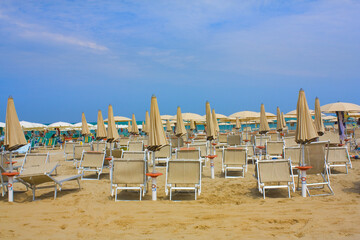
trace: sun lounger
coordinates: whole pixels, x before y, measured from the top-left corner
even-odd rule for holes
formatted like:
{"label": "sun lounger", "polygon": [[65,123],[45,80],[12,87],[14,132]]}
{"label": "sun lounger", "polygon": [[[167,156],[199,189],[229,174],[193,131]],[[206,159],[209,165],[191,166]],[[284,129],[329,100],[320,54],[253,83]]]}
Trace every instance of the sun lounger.
{"label": "sun lounger", "polygon": [[[105,156],[105,152],[87,151],[83,151],[78,171],[81,172],[83,176],[80,178],[83,180],[99,180],[99,179],[104,167]],[[91,178],[85,178],[84,175],[85,172],[95,172],[97,175],[97,179]]]}
{"label": "sun lounger", "polygon": [[230,146],[236,146],[241,145],[242,141],[242,137],[241,134],[231,135],[229,134],[227,137],[227,144]]}
{"label": "sun lounger", "polygon": [[266,157],[267,159],[280,158],[284,158],[284,151],[285,145],[283,141],[267,141],[266,144]]}
{"label": "sun lounger", "polygon": [[331,168],[336,167],[345,167],[346,171],[346,175],[348,172],[348,167],[350,167],[351,169],[352,166],[349,154],[348,149],[347,147],[329,147],[329,152],[326,163],[327,163],[329,170],[330,175],[331,173]]}
{"label": "sun lounger", "polygon": [[167,196],[170,192],[170,200],[172,200],[172,192],[179,190],[187,190],[194,191],[195,195],[195,200],[197,199],[197,195],[200,195],[201,191],[201,160],[196,160],[178,159],[176,160],[170,160],[167,165],[166,171],[165,190]]}
{"label": "sun lounger", "polygon": [[178,150],[176,150],[175,158],[178,159],[185,159],[200,160],[201,158],[200,153],[200,149],[198,148],[193,147],[191,148],[182,148]]}
{"label": "sun lounger", "polygon": [[81,159],[83,151],[91,151],[93,150],[92,145],[88,144],[84,144],[82,145],[75,145],[74,148],[74,165],[75,165],[77,169],[78,167],[78,163]]}
{"label": "sun lounger", "polygon": [[289,137],[284,137],[285,145],[285,147],[298,147],[299,145],[299,144],[295,142],[295,136],[291,136]]}
{"label": "sun lounger", "polygon": [[330,141],[330,143],[332,146],[336,146],[340,144],[340,139],[338,133],[332,132],[325,132],[324,135],[323,135],[319,137],[319,141]]}
{"label": "sun lounger", "polygon": [[[222,160],[223,170],[225,174],[225,178],[235,178],[244,177],[244,174],[247,170],[247,149],[245,148],[230,148],[230,147],[226,149],[223,149]],[[243,175],[239,176],[229,176],[228,173],[229,171],[233,172],[234,171],[241,171]]]}
{"label": "sun lounger", "polygon": [[172,154],[172,150],[170,145],[167,145],[163,147],[158,151],[153,152],[152,154],[155,154],[155,164],[165,163],[166,164],[171,158]]}
{"label": "sun lounger", "polygon": [[111,192],[115,192],[115,201],[118,201],[118,190],[139,190],[140,200],[141,202],[142,196],[146,194],[147,180],[146,174],[147,170],[147,166],[146,159],[142,158],[134,159],[114,158],[112,162],[113,166],[112,168],[113,170],[111,184],[113,191]]}
{"label": "sun lounger", "polygon": [[[333,195],[334,193],[330,185],[329,170],[327,163],[326,165],[326,160],[328,156],[328,149],[329,141],[325,142],[316,142],[305,145],[304,152],[305,165],[313,167],[306,172],[307,176],[307,192],[309,196],[316,196]],[[327,186],[331,193],[317,194],[310,194],[310,190],[324,188],[324,186]]]}
{"label": "sun lounger", "polygon": [[144,151],[144,145],[143,141],[129,141],[127,147],[127,151]]}
{"label": "sun lounger", "polygon": [[291,159],[277,159],[275,160],[258,160],[256,169],[257,173],[258,186],[260,193],[262,193],[265,200],[265,195],[266,189],[284,188],[288,188],[288,194],[289,198],[291,197],[290,192],[291,187],[295,192],[295,187],[293,174],[291,164]]}
{"label": "sun lounger", "polygon": [[66,141],[64,147],[64,149],[65,161],[67,161],[68,154],[69,155],[71,160],[75,159],[74,158],[74,146],[79,145],[79,142],[70,142]]}
{"label": "sun lounger", "polygon": [[[69,181],[73,180],[77,180],[80,190],[80,185],[79,178],[82,177],[82,174],[72,175],[54,176],[50,176],[49,174],[41,172],[33,171],[34,172],[29,172],[20,174],[17,178],[20,181],[30,188],[32,189],[33,197],[33,202],[35,199],[35,193],[36,189],[49,188],[54,188],[54,199],[56,199],[57,195],[58,187],[60,192],[61,191],[63,183]],[[53,185],[42,186],[38,186],[46,183],[52,183]]]}
{"label": "sun lounger", "polygon": [[52,174],[55,170],[55,176],[56,174],[56,169],[59,163],[55,162],[50,162],[50,157],[49,153],[27,153],[24,159],[20,170],[20,174],[24,173],[25,174],[31,172],[43,172],[48,174]]}
{"label": "sun lounger", "polygon": [[96,141],[92,143],[93,147],[93,150],[96,151],[105,151],[107,147],[107,142],[103,141]]}

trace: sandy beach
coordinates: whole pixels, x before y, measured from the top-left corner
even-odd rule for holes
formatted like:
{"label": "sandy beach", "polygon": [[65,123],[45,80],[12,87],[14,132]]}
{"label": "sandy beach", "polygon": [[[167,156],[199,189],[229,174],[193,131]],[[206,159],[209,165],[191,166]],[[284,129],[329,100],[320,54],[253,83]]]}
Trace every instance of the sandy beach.
{"label": "sandy beach", "polygon": [[[165,175],[160,177],[158,183],[158,202],[151,201],[151,193],[148,192],[143,201],[131,201],[115,202],[110,195],[110,182],[107,168],[99,181],[81,181],[81,191],[77,187],[76,181],[65,183],[62,191],[58,193],[58,198],[54,201],[52,188],[37,190],[36,201],[32,202],[32,192],[26,190],[20,182],[15,185],[14,203],[8,204],[6,196],[1,198],[0,204],[1,218],[1,238],[36,239],[180,239],[231,239],[238,237],[245,239],[360,239],[360,231],[358,224],[360,220],[360,162],[353,159],[353,166],[348,175],[340,174],[331,174],[331,182],[336,196],[302,198],[300,191],[292,193],[292,198],[288,200],[286,190],[278,190],[268,191],[265,201],[256,188],[256,179],[252,176],[255,167],[250,164],[244,179],[225,179],[221,172],[221,153],[215,162],[216,179],[210,179],[209,163],[204,169],[201,194],[197,201],[193,200],[193,194],[176,194],[175,199],[183,201],[169,201],[164,190]],[[58,174],[72,174],[77,173],[71,162],[65,162],[62,150],[51,150],[51,161],[58,161],[61,165],[58,169]],[[127,192],[120,196],[136,199],[139,194]],[[165,173],[165,168],[156,168],[161,172]]]}

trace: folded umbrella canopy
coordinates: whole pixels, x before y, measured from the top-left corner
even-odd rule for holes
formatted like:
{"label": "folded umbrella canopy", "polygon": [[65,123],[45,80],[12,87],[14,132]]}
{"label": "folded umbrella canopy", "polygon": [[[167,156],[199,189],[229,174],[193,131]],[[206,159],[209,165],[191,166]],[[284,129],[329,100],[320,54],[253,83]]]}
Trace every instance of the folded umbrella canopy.
{"label": "folded umbrella canopy", "polygon": [[322,119],[321,113],[320,106],[319,98],[316,97],[315,102],[315,117],[314,122],[316,130],[319,136],[322,136],[324,134],[325,130],[324,125]]}
{"label": "folded umbrella canopy", "polygon": [[195,130],[196,129],[195,122],[192,118],[190,121],[190,130]]}
{"label": "folded umbrella canopy", "polygon": [[212,109],[212,114],[213,122],[215,130],[215,136],[216,136],[218,135],[220,131],[219,126],[217,120],[217,116],[215,112],[215,109]]}
{"label": "folded umbrella canopy", "polygon": [[211,140],[215,139],[215,130],[214,126],[213,119],[211,112],[210,104],[207,100],[206,105],[206,130],[207,140]]}
{"label": "folded umbrella canopy", "polygon": [[279,107],[277,107],[277,128],[276,128],[278,132],[279,132],[283,131],[284,125],[283,126],[283,121],[281,113]]}
{"label": "folded umbrella canopy", "polygon": [[295,141],[299,144],[305,144],[310,142],[315,141],[318,136],[314,127],[313,121],[311,117],[306,98],[304,90],[300,89],[297,105],[297,122],[295,136]]}
{"label": "folded umbrella canopy", "polygon": [[147,110],[146,113],[145,118],[145,122],[144,126],[145,130],[143,130],[146,134],[147,132],[147,136],[149,134],[150,122],[149,112]]}
{"label": "folded umbrella canopy", "polygon": [[18,118],[15,107],[13,98],[9,97],[8,99],[6,115],[6,124],[4,141],[4,145],[6,150],[11,151],[15,150],[27,144],[25,137]]}
{"label": "folded umbrella canopy", "polygon": [[281,116],[283,124],[283,128],[286,128],[286,123],[285,119],[284,114],[285,113],[281,112]]}
{"label": "folded umbrella canopy", "polygon": [[119,137],[118,131],[117,131],[114,118],[112,105],[109,105],[108,110],[108,122],[107,137],[107,141],[110,142],[116,141]]}
{"label": "folded umbrella canopy", "polygon": [[240,129],[241,127],[239,117],[236,117],[236,122],[235,129]]}
{"label": "folded umbrella canopy", "polygon": [[98,110],[97,126],[96,133],[96,138],[97,140],[106,138],[107,137],[105,125],[103,119],[102,113],[101,110]]}
{"label": "folded umbrella canopy", "polygon": [[132,113],[132,120],[131,133],[134,134],[139,134],[139,132],[135,117],[134,113],[133,115]]}
{"label": "folded umbrella canopy", "polygon": [[84,111],[82,114],[82,125],[81,134],[84,136],[90,135],[90,131],[88,127],[88,126],[85,116]]}
{"label": "folded umbrella canopy", "polygon": [[172,130],[171,125],[169,120],[167,120],[166,125],[166,131],[168,132],[172,132]]}
{"label": "folded umbrella canopy", "polygon": [[261,134],[265,134],[269,131],[270,131],[269,125],[268,124],[266,115],[265,111],[264,104],[261,104],[260,115],[260,122],[259,133]]}
{"label": "folded umbrella canopy", "polygon": [[151,151],[156,151],[160,150],[163,146],[168,145],[160,116],[157,100],[155,96],[152,96],[151,102],[150,113],[150,125],[149,132],[148,149]]}
{"label": "folded umbrella canopy", "polygon": [[129,133],[132,131],[132,126],[130,121],[128,121],[128,128],[127,129]]}
{"label": "folded umbrella canopy", "polygon": [[175,132],[176,136],[180,137],[186,134],[187,133],[185,127],[182,116],[181,109],[179,106],[177,109],[176,126]]}

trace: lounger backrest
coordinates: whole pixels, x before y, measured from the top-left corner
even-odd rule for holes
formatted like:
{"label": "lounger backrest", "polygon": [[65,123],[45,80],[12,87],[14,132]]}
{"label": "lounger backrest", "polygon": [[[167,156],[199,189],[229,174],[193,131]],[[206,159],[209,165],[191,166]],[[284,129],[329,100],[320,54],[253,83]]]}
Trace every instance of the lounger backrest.
{"label": "lounger backrest", "polygon": [[92,146],[89,144],[85,145],[75,145],[74,148],[74,158],[77,159],[81,159],[82,155],[82,152],[85,151],[92,151]]}
{"label": "lounger backrest", "polygon": [[199,184],[201,180],[200,172],[201,170],[201,161],[197,160],[177,159],[179,160],[170,160],[168,163],[167,183],[170,184]]}
{"label": "lounger backrest", "polygon": [[208,149],[207,142],[202,142],[204,143],[197,143],[189,144],[190,149],[191,148],[195,148],[200,150],[200,156],[203,157],[207,156],[208,154]]}
{"label": "lounger backrest", "polygon": [[268,141],[266,144],[266,150],[268,155],[282,155],[283,153],[284,146],[284,142],[282,141]]}
{"label": "lounger backrest", "polygon": [[359,139],[360,137],[360,128],[355,128],[354,133],[354,137],[355,139]]}
{"label": "lounger backrest", "polygon": [[226,148],[228,149],[224,149],[224,157],[223,155],[225,165],[245,165],[247,161],[247,152],[246,148]]}
{"label": "lounger backrest", "polygon": [[121,157],[122,159],[131,160],[145,160],[146,158],[146,152],[144,151],[123,151],[122,153],[122,157]]}
{"label": "lounger backrest", "polygon": [[154,154],[155,152],[155,158],[171,158],[171,146],[169,145],[167,145],[161,148],[160,149],[159,151],[155,151]]}
{"label": "lounger backrest", "polygon": [[113,161],[113,178],[112,180],[113,184],[143,184],[145,181],[145,176],[146,162],[143,160],[128,160],[116,158],[114,158]]}
{"label": "lounger backrest", "polygon": [[74,154],[74,147],[75,145],[79,145],[79,143],[75,142],[65,142],[64,151],[65,154]]}
{"label": "lounger backrest", "polygon": [[275,182],[292,182],[290,160],[279,159],[277,160],[270,160],[258,161],[258,163],[259,179],[260,183]]}
{"label": "lounger backrest", "polygon": [[24,161],[22,167],[24,169],[31,168],[35,167],[44,166],[44,164],[48,161],[49,155],[48,153],[40,153],[36,154],[29,153],[25,155]]}
{"label": "lounger backrest", "polygon": [[254,145],[246,145],[247,151],[247,155],[250,156],[254,156]]}
{"label": "lounger backrest", "polygon": [[106,149],[107,143],[105,142],[93,142],[93,147],[94,151],[104,151]]}
{"label": "lounger backrest", "polygon": [[285,159],[289,159],[290,158],[293,165],[299,166],[301,158],[301,148],[299,147],[286,147],[285,150]]}
{"label": "lounger backrest", "polygon": [[349,155],[346,147],[329,147],[329,153],[327,158],[327,162],[329,163],[344,162],[349,162]]}
{"label": "lounger backrest", "polygon": [[181,149],[176,151],[176,159],[189,159],[196,160],[200,159],[200,152],[199,148],[187,148],[185,149]]}
{"label": "lounger backrest", "polygon": [[338,133],[332,132],[325,132],[324,135],[323,135],[319,137],[319,141],[330,141],[331,144],[340,144],[340,139]]}
{"label": "lounger backrest", "polygon": [[228,145],[232,146],[241,145],[241,135],[239,134],[235,134],[237,135],[228,135],[227,140]]}
{"label": "lounger backrest", "polygon": [[218,138],[218,142],[221,143],[227,143],[227,136],[229,135],[225,134],[219,134]]}
{"label": "lounger backrest", "polygon": [[99,168],[103,167],[105,157],[105,153],[104,152],[90,151],[84,151],[83,154],[80,165],[82,167],[88,167]]}
{"label": "lounger backrest", "polygon": [[144,145],[143,141],[129,141],[128,144],[127,150],[130,151],[144,151]]}
{"label": "lounger backrest", "polygon": [[128,144],[129,138],[125,137],[121,137],[118,143],[120,146],[127,146]]}
{"label": "lounger backrest", "polygon": [[206,134],[197,134],[194,140],[206,140],[207,136],[206,138]]}
{"label": "lounger backrest", "polygon": [[255,146],[265,146],[267,141],[270,141],[270,136],[264,136],[256,135],[255,138]]}
{"label": "lounger backrest", "polygon": [[307,174],[317,174],[324,173],[325,167],[325,161],[327,154],[328,150],[327,146],[328,142],[316,142],[314,143],[306,144],[304,150],[304,155],[305,165],[310,166],[312,166],[312,168],[308,170],[307,169]]}
{"label": "lounger backrest", "polygon": [[295,141],[295,136],[290,136],[292,137],[285,137],[284,139],[286,148],[287,147],[291,147],[298,146],[298,145]]}
{"label": "lounger backrest", "polygon": [[269,135],[267,136],[270,136],[270,141],[278,141],[278,133],[276,132],[272,132],[267,134]]}
{"label": "lounger backrest", "polygon": [[174,136],[170,138],[170,142],[172,147],[174,148],[179,146],[182,147],[184,146],[184,141],[182,137],[178,137],[180,138]]}

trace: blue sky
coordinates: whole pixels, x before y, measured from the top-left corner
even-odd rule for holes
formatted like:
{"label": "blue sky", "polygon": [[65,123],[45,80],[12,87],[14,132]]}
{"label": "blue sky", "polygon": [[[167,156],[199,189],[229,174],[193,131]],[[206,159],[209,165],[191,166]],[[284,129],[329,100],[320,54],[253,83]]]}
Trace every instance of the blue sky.
{"label": "blue sky", "polygon": [[360,75],[360,2],[347,0],[301,1],[274,0],[254,1],[212,1],[208,0],[188,1],[114,1],[105,0],[82,1],[0,0],[0,121],[5,121],[6,104],[8,96],[13,96],[20,120],[48,123],[58,121],[79,122],[84,111],[88,121],[96,121],[97,110],[101,109],[106,119],[108,103],[114,106],[114,114],[130,117],[133,112],[138,120],[144,120],[153,93],[157,96],[161,114],[176,114],[176,106],[181,106],[183,112],[194,112],[205,115],[205,103],[207,99],[216,112],[227,115],[244,110],[260,111],[260,104],[264,102],[266,111],[276,113],[276,105],[285,112],[295,109],[299,89],[304,88],[310,108],[314,106],[315,97],[319,96],[321,105],[338,101],[360,103],[359,85]]}

